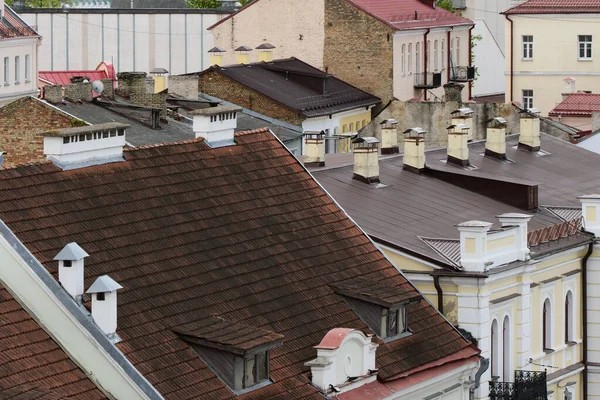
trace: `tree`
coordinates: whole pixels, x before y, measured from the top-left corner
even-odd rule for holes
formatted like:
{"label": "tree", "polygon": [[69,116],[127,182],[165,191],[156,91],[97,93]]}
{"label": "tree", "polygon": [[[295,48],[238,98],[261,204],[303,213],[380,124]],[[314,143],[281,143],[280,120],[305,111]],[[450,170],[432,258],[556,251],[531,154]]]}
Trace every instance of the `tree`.
{"label": "tree", "polygon": [[[60,8],[64,5],[71,5],[74,0],[25,0],[25,5],[30,7],[41,8]],[[5,3],[12,7],[14,0],[5,0]]]}
{"label": "tree", "polygon": [[446,10],[454,13],[455,11],[455,9],[453,7],[452,0],[438,0],[436,4],[436,6]]}
{"label": "tree", "polygon": [[217,8],[221,6],[221,2],[217,0],[186,0],[188,7],[193,8]]}

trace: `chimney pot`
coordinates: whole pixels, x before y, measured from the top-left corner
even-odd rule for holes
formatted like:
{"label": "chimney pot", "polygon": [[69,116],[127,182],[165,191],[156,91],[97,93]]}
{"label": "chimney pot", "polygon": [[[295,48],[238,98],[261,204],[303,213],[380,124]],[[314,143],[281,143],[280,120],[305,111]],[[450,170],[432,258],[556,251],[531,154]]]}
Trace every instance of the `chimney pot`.
{"label": "chimney pot", "polygon": [[107,275],[103,275],[98,278],[86,292],[92,295],[92,317],[94,321],[103,332],[110,338],[115,337],[117,325],[117,290],[123,287]]}
{"label": "chimney pot", "polygon": [[194,110],[188,113],[193,116],[193,129],[196,138],[203,137],[208,145],[213,148],[235,145],[234,137],[234,133],[237,126],[237,114],[242,111],[242,107],[232,106],[220,106]]}
{"label": "chimney pot", "polygon": [[369,184],[379,182],[379,163],[378,146],[379,140],[373,137],[358,137],[352,141],[353,145],[354,161],[354,170],[353,179],[355,179]]}
{"label": "chimney pot", "polygon": [[256,47],[256,50],[258,50],[258,61],[261,62],[269,62],[273,61],[273,49],[276,47],[268,43],[263,43]]}
{"label": "chimney pot", "polygon": [[459,124],[447,126],[448,134],[447,162],[463,167],[467,167],[470,165],[469,161],[468,138],[469,126],[465,124]]}
{"label": "chimney pot", "polygon": [[240,46],[234,50],[237,54],[237,63],[240,64],[249,64],[250,62],[250,53],[253,49],[247,46],[243,45],[241,46]]}
{"label": "chimney pot", "polygon": [[425,142],[424,140],[425,130],[419,127],[418,127],[408,129],[403,132],[404,138],[403,169],[413,172],[419,173],[419,174],[423,172],[425,168]]}
{"label": "chimney pot", "polygon": [[534,152],[540,150],[541,141],[540,140],[540,110],[536,108],[531,108],[526,110],[522,110],[520,113],[520,131],[518,148]]}
{"label": "chimney pot", "polygon": [[210,56],[210,65],[222,66],[223,64],[223,54],[227,51],[219,47],[213,47],[213,48],[208,51],[208,52]]}
{"label": "chimney pot", "polygon": [[84,292],[84,258],[89,256],[77,243],[71,242],[64,247],[54,258],[54,260],[59,261],[59,281],[65,290],[76,300],[80,299]]}
{"label": "chimney pot", "polygon": [[325,131],[308,131],[304,132],[305,142],[305,154],[303,158],[303,161],[306,166],[325,166]]}
{"label": "chimney pot", "polygon": [[507,160],[506,151],[506,131],[507,121],[501,117],[496,117],[488,121],[486,144],[485,145],[485,155],[494,158],[502,160]]}

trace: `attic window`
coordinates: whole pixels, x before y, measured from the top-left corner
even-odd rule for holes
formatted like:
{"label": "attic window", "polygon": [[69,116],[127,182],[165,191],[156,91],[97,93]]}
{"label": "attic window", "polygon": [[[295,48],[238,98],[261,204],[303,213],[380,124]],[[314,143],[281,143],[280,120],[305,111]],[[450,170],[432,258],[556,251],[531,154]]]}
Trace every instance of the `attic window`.
{"label": "attic window", "polygon": [[407,332],[406,308],[404,306],[394,310],[384,309],[382,310],[381,331],[381,338],[391,338],[402,334]]}
{"label": "attic window", "polygon": [[269,352],[265,351],[248,357],[236,357],[234,364],[234,375],[235,385],[234,389],[240,391],[244,389],[249,389],[256,385],[266,381],[269,379]]}

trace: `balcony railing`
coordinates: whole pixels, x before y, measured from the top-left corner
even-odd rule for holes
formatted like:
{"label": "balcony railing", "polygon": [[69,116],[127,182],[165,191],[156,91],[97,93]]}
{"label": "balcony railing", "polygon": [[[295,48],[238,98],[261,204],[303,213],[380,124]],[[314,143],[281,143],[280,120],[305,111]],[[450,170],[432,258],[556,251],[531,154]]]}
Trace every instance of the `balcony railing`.
{"label": "balcony railing", "polygon": [[490,400],[547,400],[547,393],[546,372],[522,371],[515,371],[515,377],[514,382],[497,382],[491,381],[489,394]]}
{"label": "balcony railing", "polygon": [[417,73],[413,76],[415,76],[415,81],[414,88],[422,88],[429,89],[436,88],[441,86],[442,76],[441,78],[441,73]]}
{"label": "balcony railing", "polygon": [[451,75],[450,80],[456,82],[466,82],[473,81],[475,76],[475,67],[465,66],[456,66],[451,68]]}

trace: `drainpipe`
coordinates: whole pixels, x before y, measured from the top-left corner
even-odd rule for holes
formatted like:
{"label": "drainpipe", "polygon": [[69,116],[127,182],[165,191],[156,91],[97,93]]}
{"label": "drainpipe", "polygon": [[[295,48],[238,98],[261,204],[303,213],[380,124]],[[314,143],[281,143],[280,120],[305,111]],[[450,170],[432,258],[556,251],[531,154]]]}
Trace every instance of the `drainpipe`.
{"label": "drainpipe", "polygon": [[450,72],[451,68],[450,64],[451,54],[451,31],[453,30],[453,26],[448,30],[447,35],[447,49],[446,47],[447,53],[447,60],[446,64],[447,70],[447,83],[451,82],[450,81]]}
{"label": "drainpipe", "polygon": [[585,233],[592,235],[594,239],[589,245],[588,250],[582,260],[582,292],[583,302],[582,300],[583,308],[583,328],[582,332],[583,338],[583,363],[585,368],[585,372],[583,375],[583,385],[582,389],[583,393],[583,399],[588,399],[588,371],[587,367],[588,357],[588,340],[587,317],[587,262],[593,252],[595,237],[593,233],[582,230]]}
{"label": "drainpipe", "polygon": [[440,276],[437,274],[433,274],[434,285],[437,292],[438,304],[438,311],[443,315],[444,315],[443,294],[442,288],[441,287],[439,281]]}
{"label": "drainpipe", "polygon": [[511,37],[510,48],[510,89],[509,94],[510,92],[510,102],[514,101],[513,100],[513,45],[514,41],[513,32],[513,20],[511,20],[505,13],[505,17],[510,23],[510,33]]}
{"label": "drainpipe", "polygon": [[[472,44],[471,46],[472,40],[472,30],[474,29],[475,25],[473,25],[469,30],[469,49],[468,53],[469,61],[468,66],[471,67],[472,65]],[[468,87],[468,99],[472,101],[472,81],[470,81]]]}
{"label": "drainpipe", "polygon": [[[427,82],[428,62],[428,50],[427,39],[429,32],[430,34],[430,29],[428,28],[426,32],[424,34],[424,64],[424,78],[425,86],[426,86]],[[427,101],[427,88],[425,88],[424,91],[424,100]]]}

